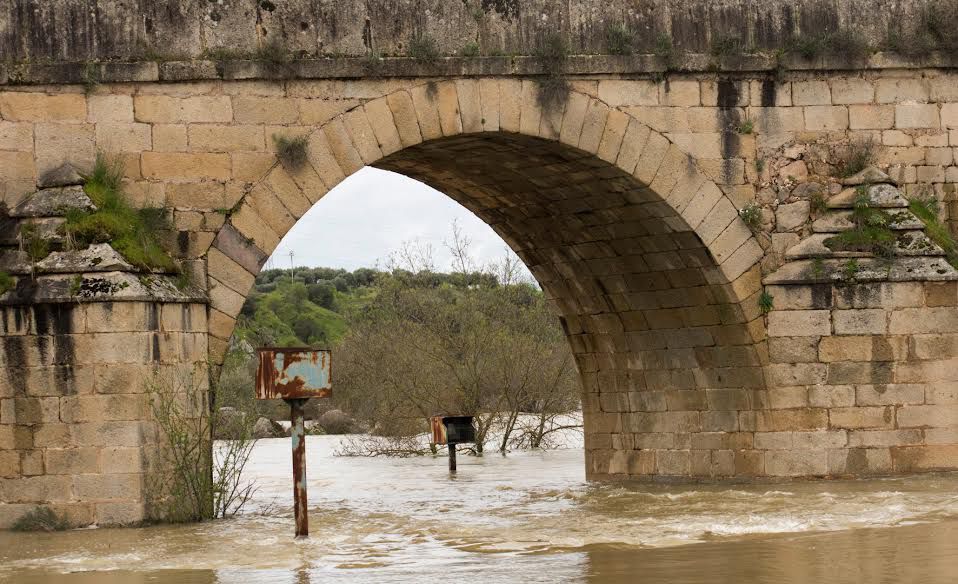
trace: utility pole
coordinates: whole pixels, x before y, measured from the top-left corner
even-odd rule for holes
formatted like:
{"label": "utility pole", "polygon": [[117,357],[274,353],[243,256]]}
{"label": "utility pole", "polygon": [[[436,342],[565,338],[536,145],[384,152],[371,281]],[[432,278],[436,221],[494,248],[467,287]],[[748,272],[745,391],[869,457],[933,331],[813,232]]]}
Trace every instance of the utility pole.
{"label": "utility pole", "polygon": [[289,253],[291,269],[290,273],[291,283],[291,284],[294,283],[294,270],[293,263],[294,251],[291,250]]}

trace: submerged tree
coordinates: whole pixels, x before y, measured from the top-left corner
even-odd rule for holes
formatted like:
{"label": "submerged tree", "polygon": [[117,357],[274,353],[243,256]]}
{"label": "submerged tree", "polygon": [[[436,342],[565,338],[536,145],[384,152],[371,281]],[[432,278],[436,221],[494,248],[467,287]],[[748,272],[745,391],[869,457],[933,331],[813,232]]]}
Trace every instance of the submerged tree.
{"label": "submerged tree", "polygon": [[[518,444],[541,447],[545,435],[554,430],[556,417],[579,409],[578,382],[569,347],[543,293],[534,284],[514,278],[515,266],[510,264],[498,271],[509,276],[504,283],[490,271],[454,274],[460,278],[436,279],[434,272],[396,269],[380,278],[375,299],[347,317],[350,328],[336,354],[337,399],[343,408],[366,420],[375,433],[385,436],[406,437],[424,432],[427,417],[438,414],[474,415],[477,439],[476,451],[481,453],[495,428],[497,449],[504,452]],[[536,424],[520,424],[522,412],[536,415]],[[454,260],[457,267],[464,270],[474,265],[461,256]],[[464,245],[452,244],[454,255],[464,253]]]}

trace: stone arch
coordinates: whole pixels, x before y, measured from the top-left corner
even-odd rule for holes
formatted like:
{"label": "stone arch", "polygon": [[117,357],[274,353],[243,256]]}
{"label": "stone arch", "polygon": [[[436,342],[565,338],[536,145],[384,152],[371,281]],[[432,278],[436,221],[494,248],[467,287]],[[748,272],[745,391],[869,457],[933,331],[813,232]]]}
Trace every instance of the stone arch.
{"label": "stone arch", "polygon": [[364,166],[375,166],[415,177],[452,197],[492,226],[524,260],[554,304],[570,342],[583,383],[588,476],[725,476],[756,473],[734,459],[733,448],[747,448],[750,435],[739,431],[739,412],[762,406],[765,325],[756,300],[761,288],[758,264],[764,252],[723,191],[698,168],[694,159],[663,135],[591,95],[571,90],[563,107],[542,109],[536,81],[505,78],[432,82],[400,90],[357,106],[309,132],[309,164],[296,171],[274,164],[242,199],[207,253],[210,294],[210,359],[219,363],[255,274],[294,223],[331,188]]}

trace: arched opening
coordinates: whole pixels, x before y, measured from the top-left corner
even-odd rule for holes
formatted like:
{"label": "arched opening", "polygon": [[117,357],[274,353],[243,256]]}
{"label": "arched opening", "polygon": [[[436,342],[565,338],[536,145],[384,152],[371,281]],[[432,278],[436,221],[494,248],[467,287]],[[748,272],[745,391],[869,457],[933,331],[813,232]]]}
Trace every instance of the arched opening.
{"label": "arched opening", "polygon": [[[761,288],[756,265],[763,252],[720,189],[696,169],[694,161],[656,132],[586,96],[571,94],[562,117],[536,111],[535,136],[522,125],[482,132],[488,113],[470,114],[467,95],[460,86],[455,109],[442,105],[462,82],[449,82],[376,100],[341,116],[310,134],[310,166],[299,171],[276,166],[248,195],[212,248],[253,274],[310,205],[346,176],[368,164],[418,179],[451,197],[489,224],[522,259],[552,302],[570,344],[582,380],[587,476],[726,476],[751,473],[746,456],[737,461],[733,450],[750,448],[750,433],[739,433],[739,412],[764,408],[764,323],[756,300]],[[211,262],[214,338],[227,339],[216,332],[217,284],[228,276]],[[416,107],[414,129],[401,119],[402,104]],[[222,316],[228,333],[239,306],[232,302],[233,313]],[[506,96],[499,87],[499,108]]]}

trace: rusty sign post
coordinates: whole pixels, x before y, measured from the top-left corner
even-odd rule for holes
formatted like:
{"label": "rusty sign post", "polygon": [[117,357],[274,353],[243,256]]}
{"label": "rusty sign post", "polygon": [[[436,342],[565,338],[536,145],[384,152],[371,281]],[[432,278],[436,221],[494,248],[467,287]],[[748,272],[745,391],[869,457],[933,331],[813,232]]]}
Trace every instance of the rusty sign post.
{"label": "rusty sign post", "polygon": [[435,416],[430,419],[433,444],[439,445],[448,444],[448,463],[450,475],[457,473],[456,445],[460,443],[475,443],[475,433],[472,416]]}
{"label": "rusty sign post", "polygon": [[305,424],[303,408],[310,397],[326,398],[331,397],[331,352],[326,350],[279,348],[264,348],[258,350],[258,366],[256,380],[256,399],[283,399],[290,407],[294,495],[295,537],[308,537],[305,444]]}

